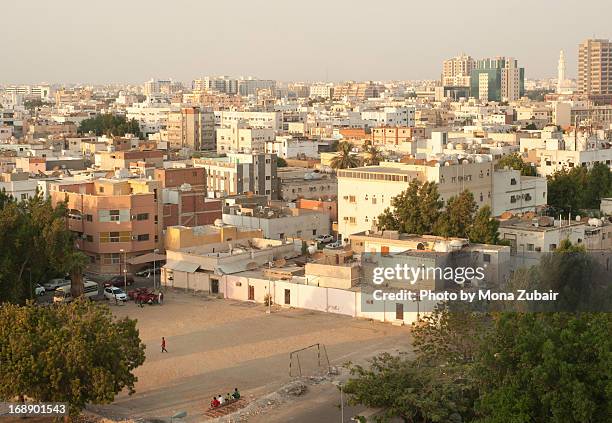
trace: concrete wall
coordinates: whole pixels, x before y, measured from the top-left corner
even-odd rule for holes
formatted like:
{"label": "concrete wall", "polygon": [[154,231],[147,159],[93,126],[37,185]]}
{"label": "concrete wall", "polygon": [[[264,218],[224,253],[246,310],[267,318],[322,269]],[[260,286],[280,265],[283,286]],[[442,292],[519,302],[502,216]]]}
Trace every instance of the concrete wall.
{"label": "concrete wall", "polygon": [[[263,303],[270,288],[275,304],[287,307],[293,307],[345,315],[353,317],[358,317],[399,324],[409,324],[416,321],[416,307],[414,303],[404,305],[404,320],[396,320],[396,303],[390,301],[378,302],[375,310],[364,310],[361,301],[365,301],[372,296],[358,292],[339,289],[305,285],[286,281],[270,281],[263,279],[232,275],[228,275],[223,277],[220,283],[220,290],[225,298],[243,301],[248,301],[248,287],[253,285],[254,293],[254,302]],[[290,303],[285,305],[285,289],[290,291]]]}

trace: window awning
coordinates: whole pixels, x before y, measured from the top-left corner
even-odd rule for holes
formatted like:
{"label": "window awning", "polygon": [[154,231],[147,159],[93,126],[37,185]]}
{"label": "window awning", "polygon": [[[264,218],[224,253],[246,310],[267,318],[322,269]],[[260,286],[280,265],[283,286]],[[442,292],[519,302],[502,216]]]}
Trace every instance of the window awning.
{"label": "window awning", "polygon": [[162,268],[169,269],[175,271],[179,271],[193,273],[201,266],[199,264],[191,263],[192,262],[180,261],[168,260],[166,264]]}
{"label": "window awning", "polygon": [[132,265],[136,265],[148,263],[152,263],[155,261],[160,262],[166,260],[166,255],[161,254],[157,253],[149,253],[134,257],[127,260],[128,264]]}

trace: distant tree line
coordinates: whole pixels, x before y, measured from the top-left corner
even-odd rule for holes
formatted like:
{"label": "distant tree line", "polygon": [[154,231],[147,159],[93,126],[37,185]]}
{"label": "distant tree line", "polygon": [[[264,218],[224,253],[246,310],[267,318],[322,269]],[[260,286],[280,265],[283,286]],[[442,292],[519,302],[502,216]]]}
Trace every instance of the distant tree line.
{"label": "distant tree line", "polygon": [[141,137],[141,134],[138,122],[134,119],[128,120],[123,116],[119,116],[111,114],[103,114],[84,120],[79,124],[79,132],[83,134],[90,132],[92,132],[99,136],[105,135],[110,136],[123,136],[128,133],[133,134],[138,137]]}

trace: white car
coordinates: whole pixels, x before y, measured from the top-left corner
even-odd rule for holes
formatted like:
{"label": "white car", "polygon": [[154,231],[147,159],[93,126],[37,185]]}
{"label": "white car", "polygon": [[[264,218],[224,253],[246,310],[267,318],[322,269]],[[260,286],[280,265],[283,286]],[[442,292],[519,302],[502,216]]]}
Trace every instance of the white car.
{"label": "white car", "polygon": [[104,297],[108,300],[128,301],[127,300],[127,296],[125,292],[121,289],[116,287],[110,286],[104,288]]}
{"label": "white car", "polygon": [[48,281],[48,282],[43,285],[46,291],[55,291],[58,287],[63,286],[70,285],[70,281],[66,279],[62,278],[55,278]]}
{"label": "white car", "polygon": [[332,242],[334,238],[333,237],[332,235],[326,234],[324,235],[320,235],[315,238],[315,239],[317,242],[326,243]]}
{"label": "white car", "polygon": [[329,249],[338,249],[343,247],[342,241],[336,241],[334,242],[329,244],[324,248]]}
{"label": "white car", "polygon": [[44,295],[46,291],[45,287],[39,284],[36,284],[34,291],[35,291],[35,295],[40,296]]}

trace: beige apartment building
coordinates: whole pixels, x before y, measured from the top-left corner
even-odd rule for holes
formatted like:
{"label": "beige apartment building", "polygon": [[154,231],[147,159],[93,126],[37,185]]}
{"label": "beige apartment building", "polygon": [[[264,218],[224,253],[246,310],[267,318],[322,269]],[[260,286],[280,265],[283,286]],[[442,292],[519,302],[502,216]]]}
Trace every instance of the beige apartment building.
{"label": "beige apartment building", "polygon": [[176,149],[187,148],[198,151],[203,150],[215,150],[215,120],[213,111],[209,109],[197,107],[184,107],[177,111],[171,111],[168,115],[167,127],[168,139],[170,147]]}
{"label": "beige apartment building", "polygon": [[467,55],[463,54],[443,61],[442,84],[444,86],[470,86],[470,77],[471,71],[475,68],[476,64],[475,60]]}
{"label": "beige apartment building", "polygon": [[453,161],[411,159],[406,163],[398,163],[384,162],[377,166],[355,168],[338,171],[338,231],[346,235],[371,230],[378,216],[387,208],[391,206],[391,200],[407,188],[411,180],[415,179],[437,183],[441,201],[445,202],[451,197],[459,194],[466,189],[473,193],[476,204],[480,207],[491,204],[493,169],[493,163],[489,161],[480,162],[470,159],[465,159],[460,163]]}
{"label": "beige apartment building", "polygon": [[68,210],[68,228],[77,235],[77,248],[89,257],[90,263],[88,270],[101,274],[120,274],[124,268],[130,269],[126,264],[130,259],[150,253],[162,248],[162,202],[158,200],[161,194],[160,181],[139,179],[101,179],[93,181],[68,183],[64,182],[50,184],[50,194],[53,205],[66,201]]}
{"label": "beige apartment building", "polygon": [[265,152],[266,143],[275,140],[275,130],[271,128],[261,128],[251,127],[246,120],[232,122],[224,127],[217,128],[216,135],[216,144],[217,152],[221,154],[232,152]]}
{"label": "beige apartment building", "polygon": [[578,60],[578,89],[579,93],[588,95],[595,98],[601,97],[606,98],[612,98],[612,44],[609,40],[601,39],[588,39],[579,45]]}
{"label": "beige apartment building", "polygon": [[426,131],[424,127],[408,127],[391,126],[387,127],[382,127],[372,128],[371,137],[373,145],[397,145],[412,141],[416,139],[422,139],[426,137]]}

